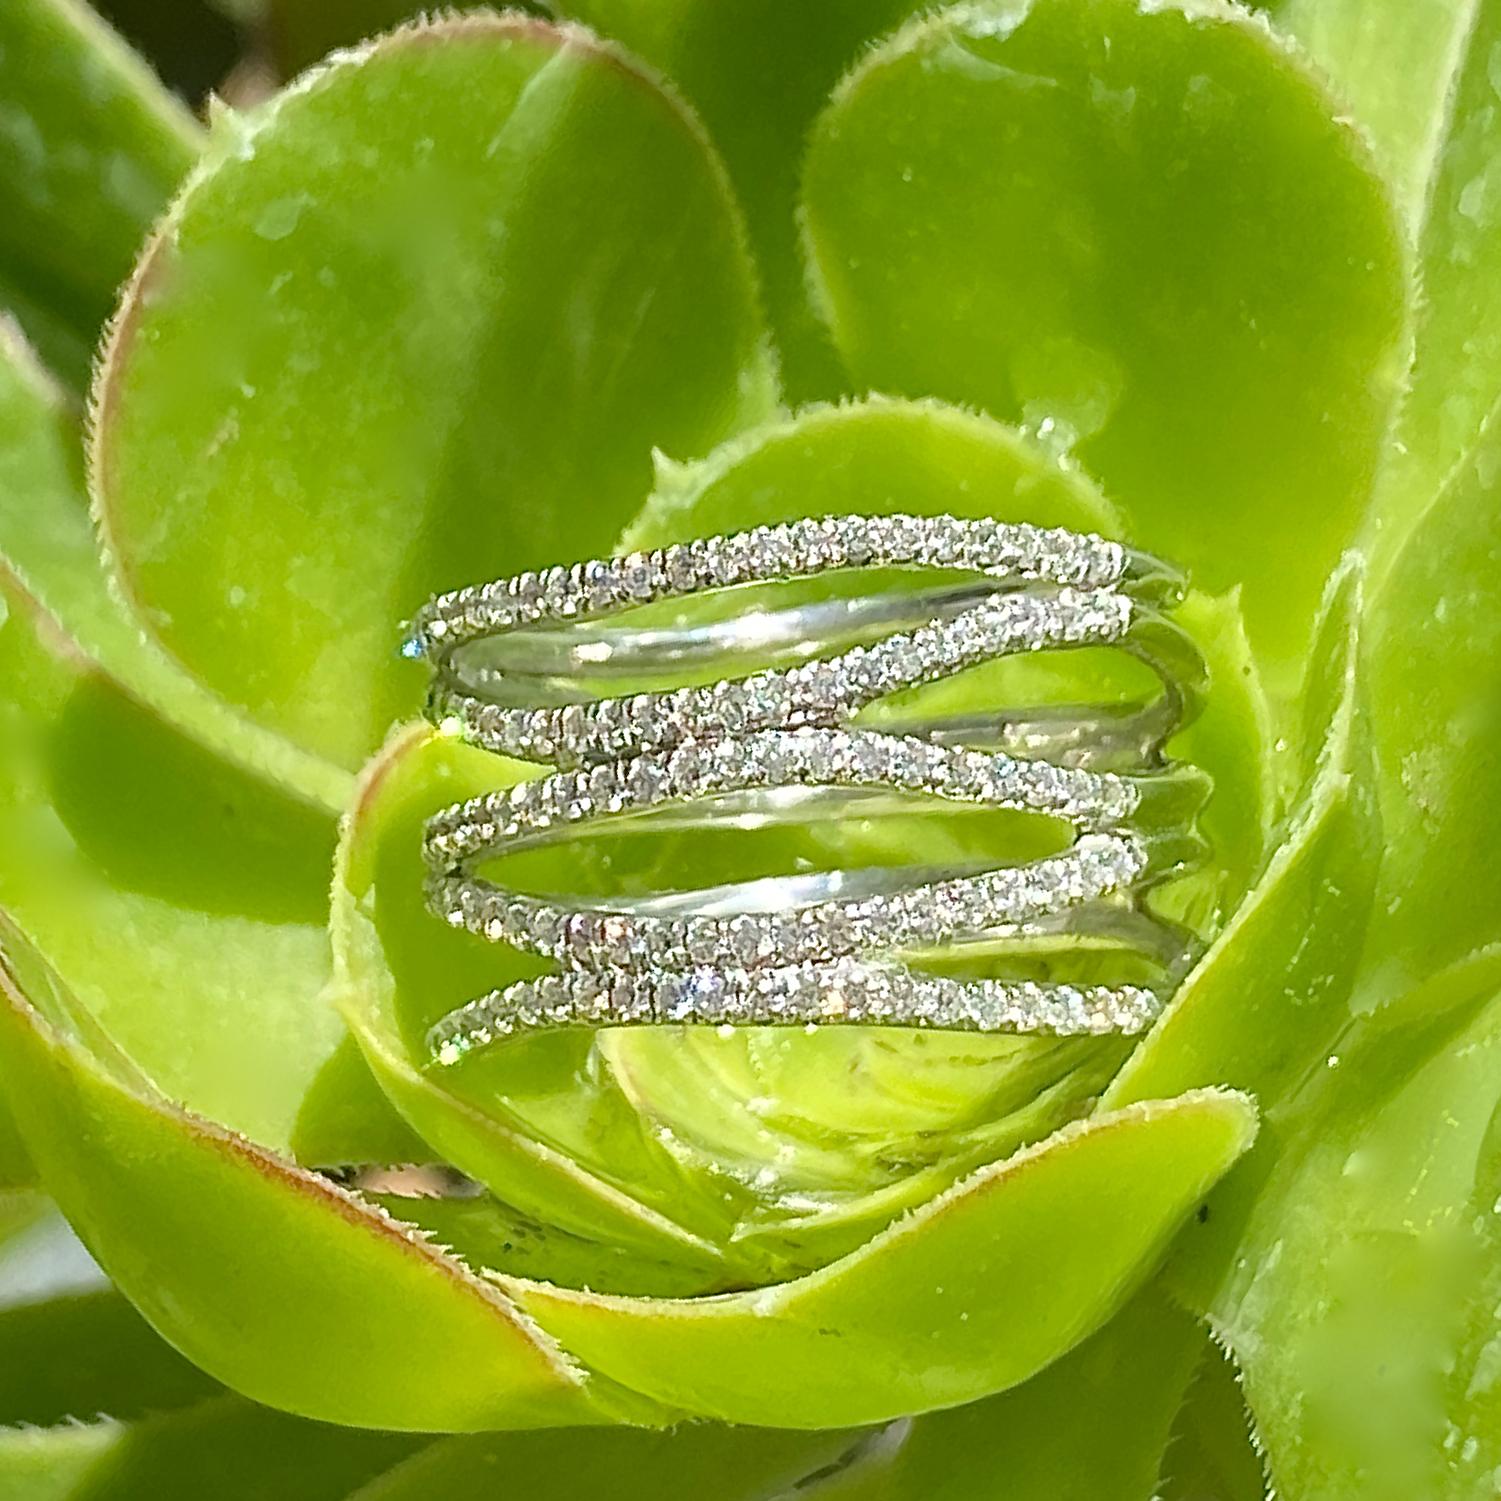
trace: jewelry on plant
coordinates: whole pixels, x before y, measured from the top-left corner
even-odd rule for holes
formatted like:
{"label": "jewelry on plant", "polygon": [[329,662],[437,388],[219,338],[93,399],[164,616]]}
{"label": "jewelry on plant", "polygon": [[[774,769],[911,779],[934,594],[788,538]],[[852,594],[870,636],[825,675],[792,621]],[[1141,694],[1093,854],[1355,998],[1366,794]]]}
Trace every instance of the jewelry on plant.
{"label": "jewelry on plant", "polygon": [[[687,1023],[721,1026],[854,1024],[1067,1035],[1140,1032],[1162,1005],[1153,985],[942,973],[956,961],[1031,959],[1060,945],[1115,951],[1164,976],[1182,965],[1185,935],[1142,907],[1142,894],[1201,853],[1192,820],[1208,791],[1203,773],[1164,761],[1163,742],[1196,713],[1205,669],[1193,642],[1161,612],[1177,600],[1182,582],[1156,560],[1090,534],[949,516],[828,516],[533,573],[437,596],[417,615],[402,652],[433,667],[429,717],[477,747],[554,767],[550,773],[443,809],[426,825],[429,905],[453,926],[556,962],[561,972],[517,982],[453,1010],[432,1028],[429,1041],[442,1064],[508,1036],[555,1028]],[[947,806],[1041,814],[1073,830],[1069,847],[1013,866],[853,869],[595,901],[514,891],[479,872],[499,857],[641,818],[672,828],[883,813],[922,798]],[[1161,691],[1148,701],[937,717],[888,702],[985,663],[1029,653],[1094,646],[1121,649],[1153,669]],[[869,579],[865,592],[809,594],[805,583],[827,574]],[[693,620],[695,596],[719,596],[742,606],[728,619]],[[763,598],[768,585],[801,592],[780,609]],[[656,605],[643,625],[612,617]],[[663,604],[686,604],[664,622]],[[678,686],[641,688],[665,676]]]}

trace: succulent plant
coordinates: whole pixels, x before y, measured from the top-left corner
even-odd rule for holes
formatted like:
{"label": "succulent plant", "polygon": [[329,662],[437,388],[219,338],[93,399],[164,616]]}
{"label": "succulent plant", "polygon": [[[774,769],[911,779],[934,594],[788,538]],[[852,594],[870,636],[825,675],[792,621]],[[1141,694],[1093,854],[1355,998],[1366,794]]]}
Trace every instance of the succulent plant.
{"label": "succulent plant", "polygon": [[[1478,1498],[1501,1490],[1501,868],[1498,788],[1501,324],[1501,4],[1287,0],[1252,11],[1213,0],[823,0],[560,0],[544,14],[476,12],[404,24],[390,4],[234,6],[256,62],[200,121],[78,0],[7,0],[0,21],[0,773],[0,1423],[0,1496],[558,1496],[896,1498]],[[536,970],[427,914],[416,847],[437,806],[538,774],[418,721],[423,684],[396,646],[426,596],[467,581],[756,525],[871,510],[1028,520],[1106,533],[1181,563],[1193,582],[1180,613],[1211,671],[1203,711],[1173,747],[1212,776],[1207,861],[1166,896],[1200,943],[1161,1020],[1140,1040],[664,1027],[556,1034],[432,1069],[424,1030],[464,995]],[[612,853],[564,844],[534,861],[551,890],[726,880],[737,849],[703,825]],[[766,831],[754,858],[785,869],[932,855],[996,837],[933,815]],[[64,1215],[110,1284],[38,1291],[49,1204]],[[1028,663],[1028,692],[1128,694],[1108,663]],[[958,709],[995,690],[983,673],[941,686]],[[274,70],[352,42],[286,83]]]}

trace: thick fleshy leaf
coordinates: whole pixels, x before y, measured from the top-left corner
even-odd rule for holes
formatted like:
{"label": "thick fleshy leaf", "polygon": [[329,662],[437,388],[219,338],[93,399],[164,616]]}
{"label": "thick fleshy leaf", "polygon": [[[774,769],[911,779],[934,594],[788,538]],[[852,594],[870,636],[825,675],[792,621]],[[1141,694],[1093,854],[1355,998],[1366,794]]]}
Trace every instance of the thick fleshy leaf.
{"label": "thick fleshy leaf", "polygon": [[[673,1144],[682,1166],[710,1185],[730,1212],[722,1231],[743,1254],[763,1245],[809,1267],[853,1248],[894,1216],[921,1203],[971,1170],[1040,1137],[1082,1109],[1120,1057],[1116,1050],[1027,1039],[957,1039],[857,1029],[812,1037],[782,1032],[653,1031],[615,1033],[600,1049],[637,1111]],[[696,465],[661,472],[655,493],[621,542],[623,548],[650,547],[817,514],[904,512],[979,515],[1119,534],[1120,522],[1096,489],[1038,444],[985,417],[935,402],[873,400],[837,407],[814,407],[748,435]],[[985,826],[971,831],[917,804],[909,817],[835,819],[784,832],[779,870],[954,859],[956,843],[973,858],[1002,858],[1010,832]],[[975,712],[1010,692],[1018,703],[1045,696],[1048,672],[1090,680],[1075,660],[1014,661],[901,700],[903,713],[941,694],[949,712]],[[740,876],[728,846],[710,882]],[[1109,699],[1118,687],[1107,669],[1090,689]],[[864,717],[878,723],[879,705]]]}
{"label": "thick fleshy leaf", "polygon": [[88,356],[140,243],[197,152],[201,135],[188,113],[163,89],[147,68],[82,0],[6,0],[0,16],[0,192],[6,206],[0,218],[0,306],[16,310],[27,330],[72,382],[83,383]]}
{"label": "thick fleshy leaf", "polygon": [[357,1492],[349,1501],[495,1501],[498,1486],[528,1501],[581,1501],[594,1495],[617,1501],[751,1501],[802,1494],[801,1481],[841,1460],[858,1436],[839,1431],[811,1434],[686,1424],[667,1433],[607,1431],[476,1436],[440,1441]]}
{"label": "thick fleshy leaf", "polygon": [[[1293,1089],[1312,1066],[1322,1064],[1329,1045],[1349,1021],[1351,997],[1382,850],[1371,750],[1358,679],[1361,571],[1353,561],[1333,580],[1302,698],[1307,724],[1298,746],[1302,788],[1264,871],[1175,995],[1171,1005],[1104,1094],[1107,1108],[1213,1083],[1242,1088],[1270,1106]],[[1264,1138],[1257,1155],[1270,1155],[1272,1145]]]}
{"label": "thick fleshy leaf", "polygon": [[699,1268],[711,1282],[720,1274],[724,1255],[681,1219],[694,1205],[671,1158],[609,1078],[586,1065],[592,1039],[568,1034],[536,1039],[517,1050],[497,1050],[476,1067],[439,1073],[427,1068],[424,1029],[443,1012],[506,978],[506,960],[519,975],[528,961],[448,929],[426,910],[420,849],[422,823],[440,805],[537,770],[486,755],[421,727],[398,733],[367,771],[341,843],[334,888],[332,930],[337,998],[378,1082],[411,1126],[433,1150],[491,1188],[506,1203],[544,1226]]}
{"label": "thick fleshy leaf", "polygon": [[743,435],[696,464],[660,464],[656,487],[620,542],[621,548],[654,547],[757,525],[769,525],[813,515],[912,513],[992,517],[1120,535],[1123,520],[1095,485],[1039,443],[987,417],[933,400],[898,400],[876,397],[848,404],[814,406]]}
{"label": "thick fleshy leaf", "polygon": [[833,1479],[805,1487],[808,1501],[977,1501],[994,1496],[1010,1501],[1140,1501],[1154,1492],[1175,1411],[1205,1340],[1196,1322],[1154,1294],[1143,1294],[1083,1345],[1022,1386],[982,1402],[893,1424]]}
{"label": "thick fleshy leaf", "polygon": [[95,538],[83,477],[81,422],[76,405],[49,374],[11,324],[0,317],[0,551],[0,556],[21,574],[30,590],[92,656],[184,733],[247,770],[333,811],[346,805],[351,784],[348,774],[250,721],[204,687],[148,642],[108,587]]}
{"label": "thick fleshy leaf", "polygon": [[13,576],[0,573],[0,825],[0,900],[18,926],[65,970],[101,1033],[136,1060],[169,1095],[270,1146],[285,1142],[310,1080],[343,1034],[338,1018],[319,994],[329,967],[323,923],[334,830],[329,818],[223,763],[168,724],[77,651]]}
{"label": "thick fleshy leaf", "polygon": [[1501,1299],[1501,1237],[1496,1210],[1501,1168],[1495,1125],[1501,1078],[1501,962],[1493,951],[1462,962],[1401,1002],[1353,1024],[1330,1063],[1300,1096],[1287,1129],[1295,1148],[1285,1152],[1254,1210],[1246,1235],[1204,1305],[1239,1359],[1276,1494],[1332,1501],[1469,1501],[1492,1490],[1501,1455],[1501,1409],[1496,1399],[1501,1357],[1495,1311]]}
{"label": "thick fleshy leaf", "polygon": [[1497,291],[1501,256],[1501,115],[1497,109],[1497,50],[1501,45],[1501,10],[1486,0],[1282,0],[1273,14],[1330,72],[1395,177],[1417,247],[1420,298],[1414,312],[1414,363],[1399,430],[1380,481],[1373,539],[1377,579],[1441,487],[1475,456],[1501,400],[1501,293]]}
{"label": "thick fleshy leaf", "polygon": [[1361,124],[1369,131],[1407,219],[1416,226],[1423,222],[1433,173],[1442,153],[1454,102],[1452,92],[1485,7],[1484,0],[1276,0],[1266,6],[1278,27],[1293,36],[1329,73]]}
{"label": "thick fleshy leaf", "polygon": [[811,307],[796,241],[795,208],[798,175],[810,125],[844,70],[869,42],[923,8],[921,0],[822,0],[815,6],[796,0],[555,0],[553,8],[625,43],[681,88],[700,113],[724,157],[746,212],[791,393],[799,399],[835,394],[845,384]]}
{"label": "thick fleshy leaf", "polygon": [[[0,979],[0,1042],[12,1105],[50,1190],[101,1265],[160,1333],[211,1374],[254,1399],[317,1418],[360,1426],[446,1430],[603,1421],[652,1409],[589,1377],[522,1317],[503,1293],[376,1208],[230,1133],[172,1107],[119,1062],[107,1065],[70,1035],[85,1017],[65,986],[16,935],[7,935]],[[47,1021],[22,996],[23,987],[47,1012]]]}
{"label": "thick fleshy leaf", "polygon": [[1453,471],[1391,568],[1370,611],[1370,694],[1382,780],[1382,812],[1387,852],[1372,939],[1373,990],[1395,995],[1472,948],[1501,940],[1501,872],[1494,855],[1501,832],[1501,803],[1496,796],[1495,746],[1501,731],[1501,600],[1494,584],[1501,547],[1501,431],[1487,433]]}
{"label": "thick fleshy leaf", "polygon": [[923,18],[871,53],[848,76],[814,131],[804,183],[806,249],[828,323],[858,385],[972,401],[1073,448],[1133,519],[1134,539],[1190,567],[1199,586],[1220,592],[1240,584],[1253,645],[1289,677],[1307,642],[1321,584],[1363,516],[1400,372],[1405,283],[1399,224],[1361,138],[1298,59],[1256,18],[1225,4],[1139,5],[1133,0],[992,0]]}
{"label": "thick fleshy leaf", "polygon": [[1235,1365],[1224,1351],[1216,1347],[1206,1350],[1175,1421],[1164,1460],[1160,1501],[1268,1501],[1266,1478]]}
{"label": "thick fleshy leaf", "polygon": [[[734,1234],[741,1245],[772,1229],[806,1249],[871,1229],[977,1166],[1043,1134],[1088,1098],[1119,1053],[1022,1041],[965,1039],[950,1049],[929,1036],[831,1032],[817,1039],[754,1032],[727,1039],[700,1032],[622,1032],[606,1040],[604,1052],[638,1109],[671,1135],[681,1156],[733,1175],[736,1155],[767,1189],[768,1205],[743,1209]],[[666,471],[620,547],[651,547],[806,515],[893,511],[982,515],[1120,534],[1121,523],[1094,487],[1039,443],[982,416],[934,402],[876,399],[838,407],[816,407],[746,436],[699,464]],[[1209,660],[1213,682],[1205,715],[1177,742],[1176,752],[1212,771],[1219,791],[1206,819],[1224,889],[1209,896],[1238,896],[1258,864],[1272,811],[1270,722],[1234,603],[1194,594],[1181,614]],[[1107,652],[1019,659],[902,699],[904,714],[922,700],[948,712],[973,713],[1003,702],[1110,699],[1141,687]],[[948,831],[926,812],[883,833],[881,821],[841,819],[812,830],[787,855],[801,868],[885,856],[897,864],[925,853],[941,864]],[[880,1176],[846,1181],[857,1154],[901,1164],[902,1183]],[[970,853],[995,859],[1007,836],[984,830],[971,839]],[[866,1194],[809,1212],[806,1206],[835,1185]],[[780,1191],[803,1206],[798,1224],[771,1207]],[[832,1162],[819,1162],[814,1146],[829,1148]],[[878,724],[878,706],[863,717]]]}
{"label": "thick fleshy leaf", "polygon": [[1263,1111],[1263,1131],[1248,1161],[1205,1205],[1199,1220],[1184,1236],[1180,1282],[1196,1300],[1237,1253],[1242,1232],[1267,1176],[1298,1140],[1286,1112],[1309,1076],[1323,1071],[1360,1000],[1353,993],[1383,850],[1370,741],[1358,672],[1362,572],[1353,559],[1332,582],[1302,699],[1307,723],[1295,749],[1302,788],[1264,871],[1182,985],[1153,1031],[1135,1051],[1102,1097],[1108,1109],[1202,1085],[1230,1085],[1255,1095]]}
{"label": "thick fleshy leaf", "polygon": [[727,1420],[801,1427],[876,1421],[970,1401],[1022,1382],[1094,1331],[1151,1269],[1184,1216],[1247,1147],[1255,1133],[1255,1109],[1241,1094],[1203,1091],[1074,1124],[1034,1147],[978,1172],[873,1238],[865,1247],[802,1279],[760,1290],[692,1300],[634,1300],[500,1278],[526,1312],[596,1368],[666,1403]]}
{"label": "thick fleshy leaf", "polygon": [[408,29],[313,73],[250,116],[220,118],[210,150],[138,271],[95,391],[94,488],[125,590],[169,649],[213,687],[301,745],[349,767],[358,763],[420,690],[395,656],[401,621],[434,589],[606,547],[648,489],[652,445],[686,457],[768,411],[775,393],[748,254],[726,179],[692,117],[623,57],[584,34],[514,17],[474,16]]}
{"label": "thick fleshy leaf", "polygon": [[1501,121],[1498,115],[1498,51],[1501,47],[1501,9],[1485,0],[1464,6],[1470,22],[1454,52],[1446,114],[1435,120],[1433,173],[1427,185],[1427,213],[1421,229],[1418,274],[1423,293],[1417,311],[1412,373],[1396,447],[1383,479],[1380,510],[1393,550],[1412,520],[1423,514],[1433,496],[1482,459],[1501,400]]}

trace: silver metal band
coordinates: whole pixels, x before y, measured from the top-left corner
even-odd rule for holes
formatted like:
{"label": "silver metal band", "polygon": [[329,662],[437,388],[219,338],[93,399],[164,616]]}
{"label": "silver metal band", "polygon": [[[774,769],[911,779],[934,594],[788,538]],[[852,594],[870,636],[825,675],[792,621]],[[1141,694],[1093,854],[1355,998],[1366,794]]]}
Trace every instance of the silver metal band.
{"label": "silver metal band", "polygon": [[[1079,1034],[1141,1030],[1160,1005],[1150,986],[956,977],[921,968],[971,954],[1026,950],[1084,913],[1103,915],[1095,930],[1161,972],[1182,952],[1183,936],[1140,910],[1139,893],[1198,853],[1191,822],[1208,786],[1191,768],[1167,769],[1161,745],[1196,709],[1205,669],[1192,642],[1157,609],[1174,598],[1174,578],[1156,561],[1095,536],[953,517],[829,517],[547,571],[438,596],[418,615],[402,652],[431,661],[436,676],[428,711],[438,724],[487,750],[553,765],[553,773],[442,810],[430,820],[424,844],[430,904],[454,927],[558,962],[563,973],[517,983],[461,1007],[434,1026],[430,1040],[442,1063],[510,1035],[567,1026],[866,1024]],[[993,869],[843,871],[593,902],[513,891],[480,873],[486,863],[526,848],[643,817],[675,827],[748,816],[785,820],[893,807],[916,798],[954,807],[1039,813],[1070,826],[1074,841],[1060,853]],[[850,721],[874,702],[1004,656],[1083,646],[1117,647],[1142,658],[1164,686],[1156,700],[1134,707],[1078,705],[866,728]],[[734,601],[754,586],[800,583],[827,573],[918,570],[906,590],[883,580],[863,593],[745,609],[725,620],[616,621],[616,614],[711,593]],[[716,672],[701,684],[621,691],[645,678]]]}

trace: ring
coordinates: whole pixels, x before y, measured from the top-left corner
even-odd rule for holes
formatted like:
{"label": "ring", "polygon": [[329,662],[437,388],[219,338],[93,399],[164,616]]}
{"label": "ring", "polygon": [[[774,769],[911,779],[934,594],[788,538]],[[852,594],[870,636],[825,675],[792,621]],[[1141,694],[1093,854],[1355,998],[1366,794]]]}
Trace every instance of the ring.
{"label": "ring", "polygon": [[[848,1024],[1070,1035],[1140,1032],[1161,1010],[1162,989],[1186,963],[1190,937],[1143,906],[1144,894],[1203,855],[1193,819],[1209,793],[1203,772],[1165,760],[1164,742],[1197,712],[1206,673],[1198,648],[1166,615],[1183,583],[1158,560],[1092,534],[948,516],[830,516],[546,570],[436,595],[414,619],[401,652],[432,667],[427,716],[447,732],[494,753],[550,765],[548,774],[439,810],[426,825],[427,901],[452,926],[555,962],[559,971],[495,990],[443,1016],[428,1035],[437,1062],[448,1065],[503,1038],[563,1027],[695,1024],[722,1027]],[[1043,815],[1069,831],[1066,849],[991,868],[887,867],[777,876],[720,887],[589,900],[518,891],[481,873],[506,855],[650,821],[673,829],[882,815],[911,805]],[[1144,703],[995,708],[947,717],[884,703],[1000,658],[1088,646],[1121,650],[1148,666],[1161,690]],[[1112,954],[1158,983],[1028,974],[1060,948]],[[1001,976],[946,971],[975,962],[1012,971]]]}

